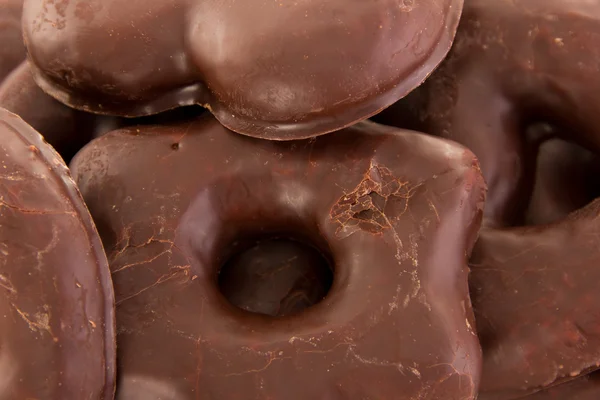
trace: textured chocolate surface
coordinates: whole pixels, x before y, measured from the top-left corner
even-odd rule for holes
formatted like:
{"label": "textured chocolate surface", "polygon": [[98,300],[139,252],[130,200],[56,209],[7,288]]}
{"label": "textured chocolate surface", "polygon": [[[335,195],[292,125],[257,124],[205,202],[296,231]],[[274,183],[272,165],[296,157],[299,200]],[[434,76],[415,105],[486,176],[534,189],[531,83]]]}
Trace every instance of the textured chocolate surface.
{"label": "textured chocolate surface", "polygon": [[284,2],[255,0],[231,2],[208,0],[119,0],[63,1],[25,0],[24,31],[31,58],[36,66],[35,78],[43,89],[66,104],[89,111],[126,116],[142,116],[184,105],[205,104],[226,127],[247,135],[275,139],[295,139],[313,136],[336,130],[372,115],[404,96],[422,82],[448,53],[458,24],[463,0],[386,0],[371,2],[348,0]]}
{"label": "textured chocolate surface", "polygon": [[[120,376],[117,398],[131,400],[164,397],[175,399],[356,399],[360,398],[409,399],[422,398],[460,400],[476,398],[481,362],[468,293],[466,260],[478,233],[485,188],[472,153],[458,145],[432,137],[367,123],[308,141],[282,142],[256,140],[232,133],[209,116],[187,124],[128,129],[110,133],[88,144],[70,164],[107,249],[116,294]],[[258,236],[290,236],[312,244],[330,259],[335,273],[332,288],[322,301],[298,315],[276,318],[246,312],[229,303],[218,289],[217,272],[230,256],[232,242]]]}
{"label": "textured chocolate surface", "polygon": [[[552,137],[575,143],[596,154],[600,151],[600,132],[598,122],[600,52],[597,45],[600,40],[600,2],[583,0],[566,1],[552,0],[467,0],[454,45],[447,59],[423,86],[379,116],[379,121],[423,131],[458,141],[478,155],[490,191],[485,212],[490,227],[556,221],[548,226],[483,231],[470,263],[473,271],[470,282],[478,329],[484,356],[480,400],[515,399],[599,367],[600,360],[600,320],[597,306],[600,253],[596,239],[599,226],[596,220],[600,205],[597,200],[565,219],[565,214],[594,197],[594,190],[587,192],[588,181],[581,172],[591,157],[579,148],[573,157],[563,145],[549,162],[547,154]],[[532,123],[548,122],[550,130],[531,129]]]}
{"label": "textured chocolate surface", "polygon": [[489,188],[485,214],[492,223],[498,225],[514,225],[523,223],[523,212],[527,205],[530,182],[530,165],[537,157],[530,155],[533,138],[527,137],[526,128],[531,122],[546,121],[560,128],[564,140],[576,142],[596,152],[600,151],[600,133],[597,106],[600,102],[600,51],[597,45],[600,41],[600,2],[585,0],[467,0],[454,45],[447,59],[422,86],[380,116],[380,122],[419,130],[458,141],[473,151],[481,162],[481,168]]}
{"label": "textured chocolate surface", "polygon": [[17,66],[25,59],[26,55],[25,45],[23,43],[21,25],[21,16],[23,0],[0,0],[0,82]]}
{"label": "textured chocolate surface", "polygon": [[0,108],[0,162],[2,166],[0,177],[0,307],[0,361],[0,399],[66,399],[70,400],[93,399],[111,400],[114,394],[116,353],[115,341],[114,299],[108,264],[98,235],[85,205],[60,156],[44,143],[40,135],[16,116]]}
{"label": "textured chocolate surface", "polygon": [[470,261],[471,270],[470,285],[478,332],[484,352],[483,372],[480,399],[513,399],[574,377],[583,372],[600,367],[600,323],[598,282],[600,278],[598,239],[600,228],[597,220],[600,207],[600,199],[553,225],[507,229],[486,229],[482,231]]}

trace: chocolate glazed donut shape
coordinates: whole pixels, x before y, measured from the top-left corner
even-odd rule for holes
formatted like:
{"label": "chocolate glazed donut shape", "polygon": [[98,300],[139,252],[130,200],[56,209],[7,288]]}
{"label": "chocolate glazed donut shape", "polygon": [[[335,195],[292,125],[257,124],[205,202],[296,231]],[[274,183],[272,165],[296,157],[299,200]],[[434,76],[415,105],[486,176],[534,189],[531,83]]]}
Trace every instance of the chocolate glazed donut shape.
{"label": "chocolate glazed donut shape", "polygon": [[575,378],[600,367],[600,326],[597,283],[600,278],[600,254],[598,246],[600,200],[596,200],[586,207],[551,225],[505,229],[483,229],[469,263],[471,267],[470,287],[477,323],[477,329],[484,352],[484,360],[480,400],[520,399],[524,396]]}
{"label": "chocolate glazed donut shape", "polygon": [[[557,136],[600,153],[600,133],[597,122],[600,87],[599,75],[600,55],[597,45],[600,41],[600,1],[501,0],[497,1],[470,0],[465,3],[464,16],[453,48],[448,59],[423,87],[400,103],[382,119],[424,129],[437,135],[455,139],[473,150],[480,160],[490,188],[486,214],[493,226],[519,223],[533,186],[529,174],[536,168],[528,168],[535,160],[529,151],[544,135],[528,138],[525,129],[531,122],[544,120],[558,126]],[[508,229],[483,229],[471,259],[471,291],[484,358],[480,400],[515,399],[574,378],[598,367],[600,363],[600,327],[597,283],[600,278],[597,218],[600,200],[596,200],[567,218],[543,226]]]}
{"label": "chocolate glazed donut shape", "polygon": [[44,142],[40,135],[15,115],[0,108],[0,164],[0,253],[0,313],[3,317],[0,326],[0,375],[2,379],[0,399],[57,399],[74,400],[89,399],[112,400],[115,392],[115,366],[116,360],[114,306],[114,296],[107,260],[95,227],[82,199],[60,156]]}
{"label": "chocolate glazed donut shape", "polygon": [[527,175],[530,148],[524,129],[531,122],[546,121],[566,129],[562,139],[576,142],[599,153],[600,149],[600,126],[597,122],[600,99],[600,50],[597,45],[600,41],[600,2],[585,0],[562,1],[558,0],[468,0],[465,4],[463,15],[455,43],[446,60],[423,85],[406,98],[384,112],[379,121],[393,125],[412,128],[455,140],[472,150],[479,159],[489,190],[485,214],[492,225],[512,225],[521,223],[532,177]]}
{"label": "chocolate glazed donut shape", "polygon": [[[449,142],[401,130],[365,123],[308,141],[282,142],[258,141],[230,132],[209,116],[190,124],[115,131],[90,143],[73,160],[72,169],[102,233],[108,252],[116,291],[120,374],[118,399],[146,399],[165,392],[175,399],[350,399],[365,398],[408,399],[423,398],[452,400],[476,398],[481,354],[471,315],[465,260],[477,236],[484,199],[484,185],[475,160],[470,151]],[[217,289],[217,275],[233,242],[246,238],[281,233],[307,240],[330,256],[335,272],[333,286],[323,301],[295,316],[275,318],[243,311],[229,304]]]}
{"label": "chocolate glazed donut shape", "polygon": [[[537,399],[567,399],[571,400],[596,399],[600,397],[599,373],[595,372],[590,376],[577,377],[598,368],[600,359],[600,327],[597,282],[600,278],[600,254],[597,243],[599,228],[597,220],[600,200],[590,202],[590,196],[598,197],[594,173],[598,168],[597,161],[588,150],[561,140],[554,139],[543,142],[539,152],[535,183],[527,217],[533,223],[545,223],[545,225],[526,228],[486,229],[482,231],[470,261],[472,272],[470,280],[471,292],[476,314],[478,332],[484,351],[484,369],[481,400],[522,398],[524,394],[551,387],[526,398]],[[570,210],[582,208],[568,216]]]}
{"label": "chocolate glazed donut shape", "polygon": [[118,0],[62,1],[26,0],[24,10],[24,32],[37,83],[50,95],[73,107],[93,112],[133,117],[151,114],[184,105],[200,104],[210,109],[220,122],[234,131],[251,136],[280,140],[307,138],[340,129],[372,115],[403,97],[422,82],[443,59],[451,46],[461,13],[463,0],[365,0],[301,1],[132,0],[125,2]]}

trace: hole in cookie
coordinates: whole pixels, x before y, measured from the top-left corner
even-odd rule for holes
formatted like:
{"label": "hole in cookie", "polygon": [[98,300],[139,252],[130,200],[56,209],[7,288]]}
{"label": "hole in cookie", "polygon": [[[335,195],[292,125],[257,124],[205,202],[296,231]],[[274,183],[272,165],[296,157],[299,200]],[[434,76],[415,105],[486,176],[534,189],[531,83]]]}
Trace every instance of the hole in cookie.
{"label": "hole in cookie", "polygon": [[530,201],[525,216],[525,224],[534,225],[552,223],[565,217],[570,213],[585,206],[600,195],[600,181],[596,178],[600,173],[600,157],[579,145],[556,138],[552,138],[542,142],[539,146],[534,183]]}
{"label": "hole in cookie", "polygon": [[227,300],[237,307],[249,312],[279,317],[297,314],[321,301],[327,294],[333,284],[333,273],[327,258],[313,246],[288,237],[270,237],[254,240],[241,251],[236,252],[223,264],[218,277],[220,290]]}

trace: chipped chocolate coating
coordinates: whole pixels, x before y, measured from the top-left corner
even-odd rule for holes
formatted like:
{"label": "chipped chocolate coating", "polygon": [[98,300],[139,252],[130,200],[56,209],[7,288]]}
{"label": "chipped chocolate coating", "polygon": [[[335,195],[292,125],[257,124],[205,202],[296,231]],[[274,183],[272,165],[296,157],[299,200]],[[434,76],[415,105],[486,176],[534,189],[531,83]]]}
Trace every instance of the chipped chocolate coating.
{"label": "chipped chocolate coating", "polygon": [[326,260],[317,249],[289,238],[275,238],[271,239],[260,239],[231,258],[219,271],[219,286],[222,293],[231,303],[244,310],[274,316],[284,316],[298,313],[322,300],[328,292],[332,282],[332,272]]}
{"label": "chipped chocolate coating", "polygon": [[0,0],[0,82],[17,66],[26,58],[26,50],[23,41],[21,26],[21,16],[23,0]]}
{"label": "chipped chocolate coating", "polygon": [[600,204],[599,199],[566,218],[551,225],[508,229],[486,229],[482,231],[470,261],[471,270],[470,285],[478,332],[484,352],[484,361],[480,400],[515,399],[600,367],[600,323],[598,282],[600,278],[598,240],[600,229],[597,220]]}
{"label": "chipped chocolate coating", "polygon": [[[113,132],[89,143],[70,164],[107,248],[116,293],[120,375],[117,398],[131,400],[168,396],[172,399],[356,399],[360,398],[465,400],[476,398],[480,368],[480,346],[475,334],[468,293],[466,260],[479,229],[485,186],[472,153],[458,145],[432,137],[368,123],[308,141],[282,142],[256,140],[232,133],[209,116],[187,124],[129,129]],[[243,311],[226,301],[217,286],[217,272],[230,255],[231,244],[242,238],[291,235],[315,246],[330,258],[335,273],[332,288],[321,302],[297,315],[275,318]]]}
{"label": "chipped chocolate coating", "polygon": [[455,42],[447,58],[424,84],[381,116],[381,122],[419,130],[455,140],[469,148],[478,156],[489,189],[485,215],[494,225],[513,225],[522,223],[530,179],[530,163],[536,159],[530,156],[530,143],[525,131],[530,122],[547,121],[560,128],[564,140],[575,142],[598,153],[600,149],[600,126],[597,106],[600,102],[600,22],[600,2],[585,0],[467,0]]}
{"label": "chipped chocolate coating", "polygon": [[111,400],[114,396],[116,355],[115,340],[114,297],[106,256],[91,218],[65,164],[57,153],[43,141],[40,135],[15,115],[0,109],[0,162],[2,166],[0,177],[0,305],[2,320],[0,327],[0,375],[2,379],[0,397],[4,399],[60,399],[73,400],[90,399]]}
{"label": "chipped chocolate coating", "polygon": [[41,133],[46,141],[56,149],[67,162],[87,143],[94,138],[123,125],[119,119],[91,114],[75,110],[64,105],[45,93],[35,84],[27,62],[23,62],[20,66],[13,71],[0,86],[0,106],[18,115],[22,118],[37,131]]}
{"label": "chipped chocolate coating", "polygon": [[450,48],[460,16],[463,0],[384,0],[373,2],[346,0],[289,2],[190,0],[105,0],[48,2],[44,0],[26,0],[24,8],[24,32],[37,83],[48,93],[70,106],[88,111],[133,117],[147,115],[184,105],[204,104],[224,125],[237,132],[256,137],[281,140],[305,138],[340,129],[374,114],[404,96],[421,83],[442,60]]}

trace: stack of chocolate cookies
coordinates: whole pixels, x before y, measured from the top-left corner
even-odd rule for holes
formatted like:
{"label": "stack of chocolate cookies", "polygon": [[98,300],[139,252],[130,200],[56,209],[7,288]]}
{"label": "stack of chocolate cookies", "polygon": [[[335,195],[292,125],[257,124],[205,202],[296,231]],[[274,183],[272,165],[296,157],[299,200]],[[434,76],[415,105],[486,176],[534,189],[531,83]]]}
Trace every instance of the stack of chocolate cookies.
{"label": "stack of chocolate cookies", "polygon": [[0,400],[600,400],[600,127],[600,0],[297,0],[293,1],[139,0],[0,0],[0,383]]}

